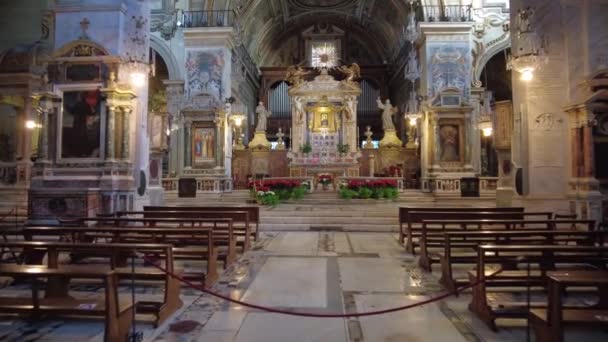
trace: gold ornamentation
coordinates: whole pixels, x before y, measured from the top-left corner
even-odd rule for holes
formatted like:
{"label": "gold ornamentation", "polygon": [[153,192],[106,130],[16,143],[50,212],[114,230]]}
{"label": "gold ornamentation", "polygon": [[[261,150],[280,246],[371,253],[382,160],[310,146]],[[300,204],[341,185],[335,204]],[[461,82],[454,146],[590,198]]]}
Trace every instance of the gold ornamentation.
{"label": "gold ornamentation", "polygon": [[287,73],[285,79],[285,80],[293,86],[298,86],[304,83],[303,77],[311,72],[303,70],[302,66],[298,65],[299,66],[289,66],[287,69]]}
{"label": "gold ornamentation", "polygon": [[346,66],[342,66],[338,68],[339,71],[346,75],[346,79],[344,80],[346,83],[350,83],[354,82],[355,79],[359,79],[361,77],[361,73],[359,65],[357,63],[353,63],[348,67]]}

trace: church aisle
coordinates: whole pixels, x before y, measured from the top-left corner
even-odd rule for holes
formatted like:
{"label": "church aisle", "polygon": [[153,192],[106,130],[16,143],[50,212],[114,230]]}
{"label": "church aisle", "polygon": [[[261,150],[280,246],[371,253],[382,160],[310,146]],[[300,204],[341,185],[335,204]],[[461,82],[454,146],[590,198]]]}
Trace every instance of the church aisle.
{"label": "church aisle", "polygon": [[[265,305],[277,308],[328,313],[378,310],[408,304],[426,299],[442,291],[434,274],[423,273],[417,268],[414,257],[403,252],[394,234],[384,233],[332,232],[275,232],[264,234],[258,246],[241,258],[234,269],[227,272],[216,288],[246,302]],[[362,318],[306,318],[269,313],[219,301],[202,296],[201,303],[195,303],[174,320],[174,326],[158,336],[155,342],[200,341],[208,342],[223,341],[239,342],[330,341],[360,342],[367,341],[520,341],[524,339],[525,328],[502,329],[497,335],[490,331],[467,312],[461,310],[470,297],[466,295],[402,312]],[[180,332],[177,323],[191,320],[198,322],[189,332]],[[210,307],[218,309],[209,316]]]}

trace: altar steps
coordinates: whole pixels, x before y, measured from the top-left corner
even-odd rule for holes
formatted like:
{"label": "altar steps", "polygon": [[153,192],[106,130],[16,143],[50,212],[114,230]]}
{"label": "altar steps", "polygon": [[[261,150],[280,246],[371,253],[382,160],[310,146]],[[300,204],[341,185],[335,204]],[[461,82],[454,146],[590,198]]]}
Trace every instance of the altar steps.
{"label": "altar steps", "polygon": [[[264,231],[298,231],[321,230],[359,231],[382,232],[398,232],[398,207],[403,206],[493,206],[494,200],[474,198],[437,198],[419,191],[407,191],[400,194],[399,198],[393,201],[383,199],[379,200],[371,199],[362,200],[358,199],[346,200],[339,198],[337,192],[331,191],[315,191],[296,201],[291,200],[280,204],[275,207],[261,207],[261,219],[260,228]],[[208,194],[200,195],[196,198],[177,198],[176,194],[166,193],[165,198],[166,205],[184,206],[221,205],[246,205],[250,199],[249,191],[239,190],[231,193],[221,194]]]}

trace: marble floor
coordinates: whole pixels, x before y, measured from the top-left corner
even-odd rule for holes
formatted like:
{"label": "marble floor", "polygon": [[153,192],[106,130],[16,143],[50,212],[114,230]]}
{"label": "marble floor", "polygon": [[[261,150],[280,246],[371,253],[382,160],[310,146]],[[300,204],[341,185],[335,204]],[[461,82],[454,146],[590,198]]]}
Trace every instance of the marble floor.
{"label": "marble floor", "polygon": [[[321,232],[285,232],[265,233],[254,247],[223,273],[213,290],[239,300],[279,309],[326,314],[380,310],[410,304],[427,299],[443,292],[437,281],[438,272],[426,273],[417,268],[415,258],[405,253],[397,241],[396,235],[388,233]],[[290,342],[437,341],[526,341],[525,320],[499,320],[499,332],[493,332],[467,310],[470,295],[465,294],[415,308],[383,315],[354,318],[309,318],[270,313],[227,302],[192,289],[183,289],[182,296],[186,305],[161,327],[155,329],[149,324],[138,322],[136,329],[142,332],[145,341],[160,342],[188,342],[192,341],[215,342]],[[16,320],[0,320],[0,341],[102,341],[103,325],[96,321],[77,322],[68,320],[29,322]],[[608,341],[608,331],[572,331],[568,330],[567,341]],[[138,287],[137,296],[142,299],[155,294],[154,290]],[[3,290],[17,293],[26,289],[12,286]]]}

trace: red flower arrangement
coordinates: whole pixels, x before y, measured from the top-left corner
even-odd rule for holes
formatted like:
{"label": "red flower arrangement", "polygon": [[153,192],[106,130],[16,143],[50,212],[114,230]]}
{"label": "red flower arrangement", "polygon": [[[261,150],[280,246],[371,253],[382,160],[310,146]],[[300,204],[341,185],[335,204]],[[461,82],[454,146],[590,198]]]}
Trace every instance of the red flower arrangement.
{"label": "red flower arrangement", "polygon": [[397,181],[392,179],[378,179],[376,180],[351,180],[347,182],[347,187],[352,190],[358,189],[363,187],[374,188],[381,188],[390,187],[397,188]]}
{"label": "red flower arrangement", "polygon": [[327,185],[331,183],[332,181],[332,176],[327,174],[322,174],[324,175],[319,175],[319,182],[324,185]]}
{"label": "red flower arrangement", "polygon": [[257,181],[251,181],[247,184],[249,189],[256,189],[260,191],[269,191],[267,190],[262,190],[263,188],[274,189],[290,189],[295,188],[301,186],[301,182],[299,180],[283,179],[269,179],[271,180]]}

